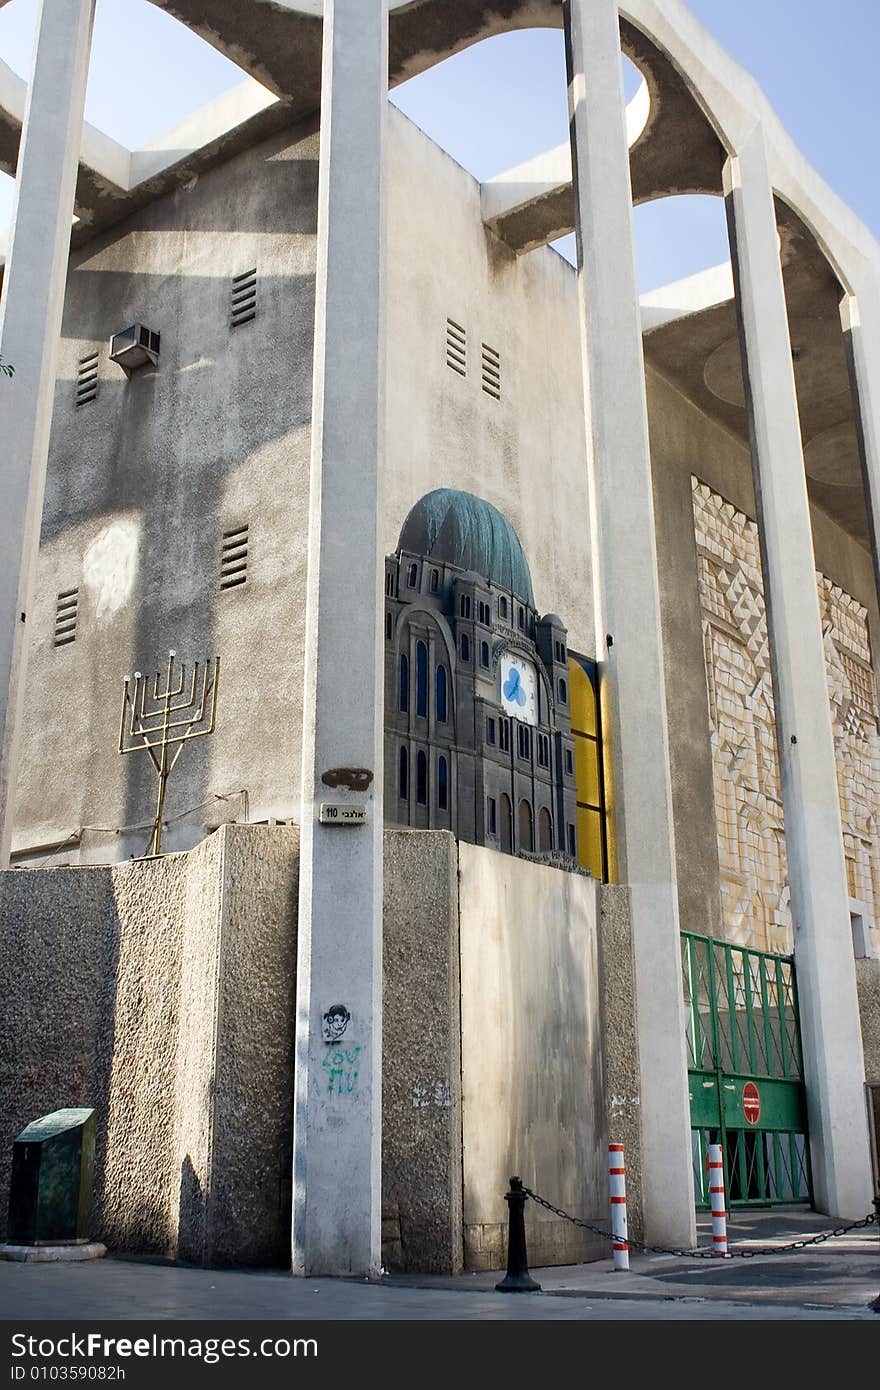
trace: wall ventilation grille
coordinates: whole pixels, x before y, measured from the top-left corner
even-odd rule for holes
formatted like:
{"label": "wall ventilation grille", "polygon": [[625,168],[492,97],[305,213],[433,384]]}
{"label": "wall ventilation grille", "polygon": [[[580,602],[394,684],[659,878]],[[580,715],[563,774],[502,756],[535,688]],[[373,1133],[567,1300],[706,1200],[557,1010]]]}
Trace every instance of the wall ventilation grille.
{"label": "wall ventilation grille", "polygon": [[498,401],[501,397],[501,380],[500,357],[499,352],[484,342],[482,348],[482,390]]}
{"label": "wall ventilation grille", "polygon": [[467,368],[466,355],[467,351],[466,330],[453,320],[448,318],[446,332],[446,365],[463,377],[467,375]]}
{"label": "wall ventilation grille", "polygon": [[233,278],[231,296],[231,327],[236,328],[254,319],[257,311],[257,272],[256,267]]}
{"label": "wall ventilation grille", "polygon": [[54,636],[54,646],[57,648],[75,642],[78,611],[78,588],[58,593],[56,601]]}
{"label": "wall ventilation grille", "polygon": [[95,401],[98,393],[98,374],[99,352],[96,351],[80,359],[77,371],[75,398],[76,407]]}
{"label": "wall ventilation grille", "polygon": [[223,536],[221,552],[220,590],[227,590],[244,584],[247,580],[249,527],[246,526],[225,532]]}

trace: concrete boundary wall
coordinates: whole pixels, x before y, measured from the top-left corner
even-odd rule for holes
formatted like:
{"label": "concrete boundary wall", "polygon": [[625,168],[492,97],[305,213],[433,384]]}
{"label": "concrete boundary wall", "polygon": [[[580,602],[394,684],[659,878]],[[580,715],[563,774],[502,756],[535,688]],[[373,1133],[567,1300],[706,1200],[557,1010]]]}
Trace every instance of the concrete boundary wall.
{"label": "concrete boundary wall", "polygon": [[[462,999],[462,1099],[465,1267],[490,1270],[506,1265],[507,1211],[504,1196],[512,1173],[570,1213],[592,1221],[606,1217],[606,1163],[600,1025],[597,934],[599,885],[588,876],[563,872],[461,842],[458,847]],[[605,1243],[529,1202],[526,1213],[530,1261],[536,1265],[580,1262],[607,1253]]]}
{"label": "concrete boundary wall", "polygon": [[[0,873],[0,967],[4,1004],[0,1026],[0,1218],[6,1218],[11,1142],[30,1119],[64,1106],[94,1105],[97,1111],[97,1154],[93,1233],[115,1251],[163,1256],[205,1266],[289,1265],[298,834],[296,828],[228,825],[193,850],[154,861]],[[599,981],[599,886],[592,880],[457,842],[449,832],[385,832],[384,960],[385,982],[383,1188],[385,1266],[417,1273],[503,1267],[506,1260],[506,1181],[514,1171],[577,1215],[604,1219],[606,1126],[600,1020],[608,1005]],[[606,1254],[606,1245],[533,1208],[529,1213],[530,1254],[534,1264],[571,1262]],[[632,985],[625,893],[607,935],[621,999]],[[633,1068],[631,1019],[623,1069],[609,1052],[615,1076]]]}
{"label": "concrete boundary wall", "polygon": [[4,1005],[0,1027],[0,1218],[5,1224],[12,1140],[29,1120],[63,1106],[95,1105],[97,1112],[97,1154],[93,1234],[115,1249],[162,1255],[204,1265],[286,1263],[289,1253],[292,1028],[266,1028],[267,1018],[292,1019],[295,972],[295,915],[298,833],[290,828],[225,827],[189,853],[151,862],[0,874],[0,965]]}

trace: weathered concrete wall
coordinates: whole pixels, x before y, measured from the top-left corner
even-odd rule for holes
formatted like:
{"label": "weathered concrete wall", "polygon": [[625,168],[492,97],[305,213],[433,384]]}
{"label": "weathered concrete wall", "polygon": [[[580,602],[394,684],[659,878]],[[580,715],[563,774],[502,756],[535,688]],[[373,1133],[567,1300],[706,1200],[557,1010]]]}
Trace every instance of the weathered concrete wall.
{"label": "weathered concrete wall", "polygon": [[[503,1267],[506,1262],[507,1208],[504,1199],[510,1174],[520,1175],[526,1184],[572,1214],[594,1221],[605,1213],[605,1121],[603,1106],[597,942],[598,885],[589,877],[565,873],[463,843],[459,845],[459,896],[462,1002],[462,1097],[465,1267],[474,1269]],[[573,1262],[607,1253],[605,1244],[529,1203],[526,1210],[530,1262],[536,1265]]]}
{"label": "weathered concrete wall", "polygon": [[98,1111],[94,1233],[116,1249],[156,1253],[204,1264],[281,1264],[289,1258],[290,1174],[297,831],[229,826],[187,855],[104,868],[4,873],[0,877],[0,950],[4,1000],[0,1084],[0,1192],[7,1193],[12,1139],[30,1119],[64,1105],[94,1105]]}
{"label": "weathered concrete wall", "polygon": [[[185,750],[168,788],[166,848],[189,848],[218,823],[246,813],[245,789],[253,819],[293,814],[299,779],[311,399],[318,136],[313,124],[273,136],[158,200],[72,254],[68,278],[35,603],[32,611],[27,724],[18,786],[16,846],[20,849],[64,840],[85,825],[80,845],[66,844],[57,861],[105,862],[143,853],[149,831],[116,829],[149,823],[155,803],[155,777],[144,754],[120,759],[116,751],[122,676],[161,668],[171,647],[187,662],[220,653],[222,665],[217,733]],[[106,355],[110,335],[136,321],[162,333],[159,366],[127,377]],[[249,525],[249,581],[220,593],[220,557],[223,532]],[[52,646],[56,594],[79,587],[77,639],[61,649]],[[232,280],[257,266],[257,318],[230,328]],[[90,405],[74,405],[78,360],[100,350],[98,397]]]}
{"label": "weathered concrete wall", "polygon": [[385,832],[383,1107],[383,1208],[399,1226],[401,1251],[389,1253],[392,1264],[411,1271],[454,1272],[462,1268],[461,1076],[457,854],[456,840],[447,832]]}

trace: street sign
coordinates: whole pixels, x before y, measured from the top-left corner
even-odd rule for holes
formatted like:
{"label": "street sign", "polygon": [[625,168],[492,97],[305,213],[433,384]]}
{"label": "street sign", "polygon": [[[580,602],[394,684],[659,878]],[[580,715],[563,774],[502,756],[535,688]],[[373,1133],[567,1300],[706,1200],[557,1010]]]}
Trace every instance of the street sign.
{"label": "street sign", "polygon": [[751,1081],[744,1084],[742,1096],[742,1109],[748,1123],[754,1125],[759,1121],[761,1109],[760,1095],[756,1085]]}
{"label": "street sign", "polygon": [[319,823],[338,826],[354,826],[366,824],[367,814],[365,805],[356,805],[345,803],[321,803],[319,811]]}

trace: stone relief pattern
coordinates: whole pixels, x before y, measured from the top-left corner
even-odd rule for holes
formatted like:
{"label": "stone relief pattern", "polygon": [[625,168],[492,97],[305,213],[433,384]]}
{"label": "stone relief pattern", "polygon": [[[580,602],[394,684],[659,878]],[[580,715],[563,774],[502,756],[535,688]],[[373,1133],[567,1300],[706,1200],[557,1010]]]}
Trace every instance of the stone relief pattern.
{"label": "stone relief pattern", "polygon": [[[735,943],[777,952],[791,952],[793,941],[766,618],[757,525],[695,477],[692,486],[712,748],[724,932]],[[873,924],[875,899],[880,901],[880,849],[876,837],[880,813],[880,741],[877,700],[865,608],[824,576],[817,575],[850,895],[864,903]],[[871,932],[876,947],[880,933]]]}

